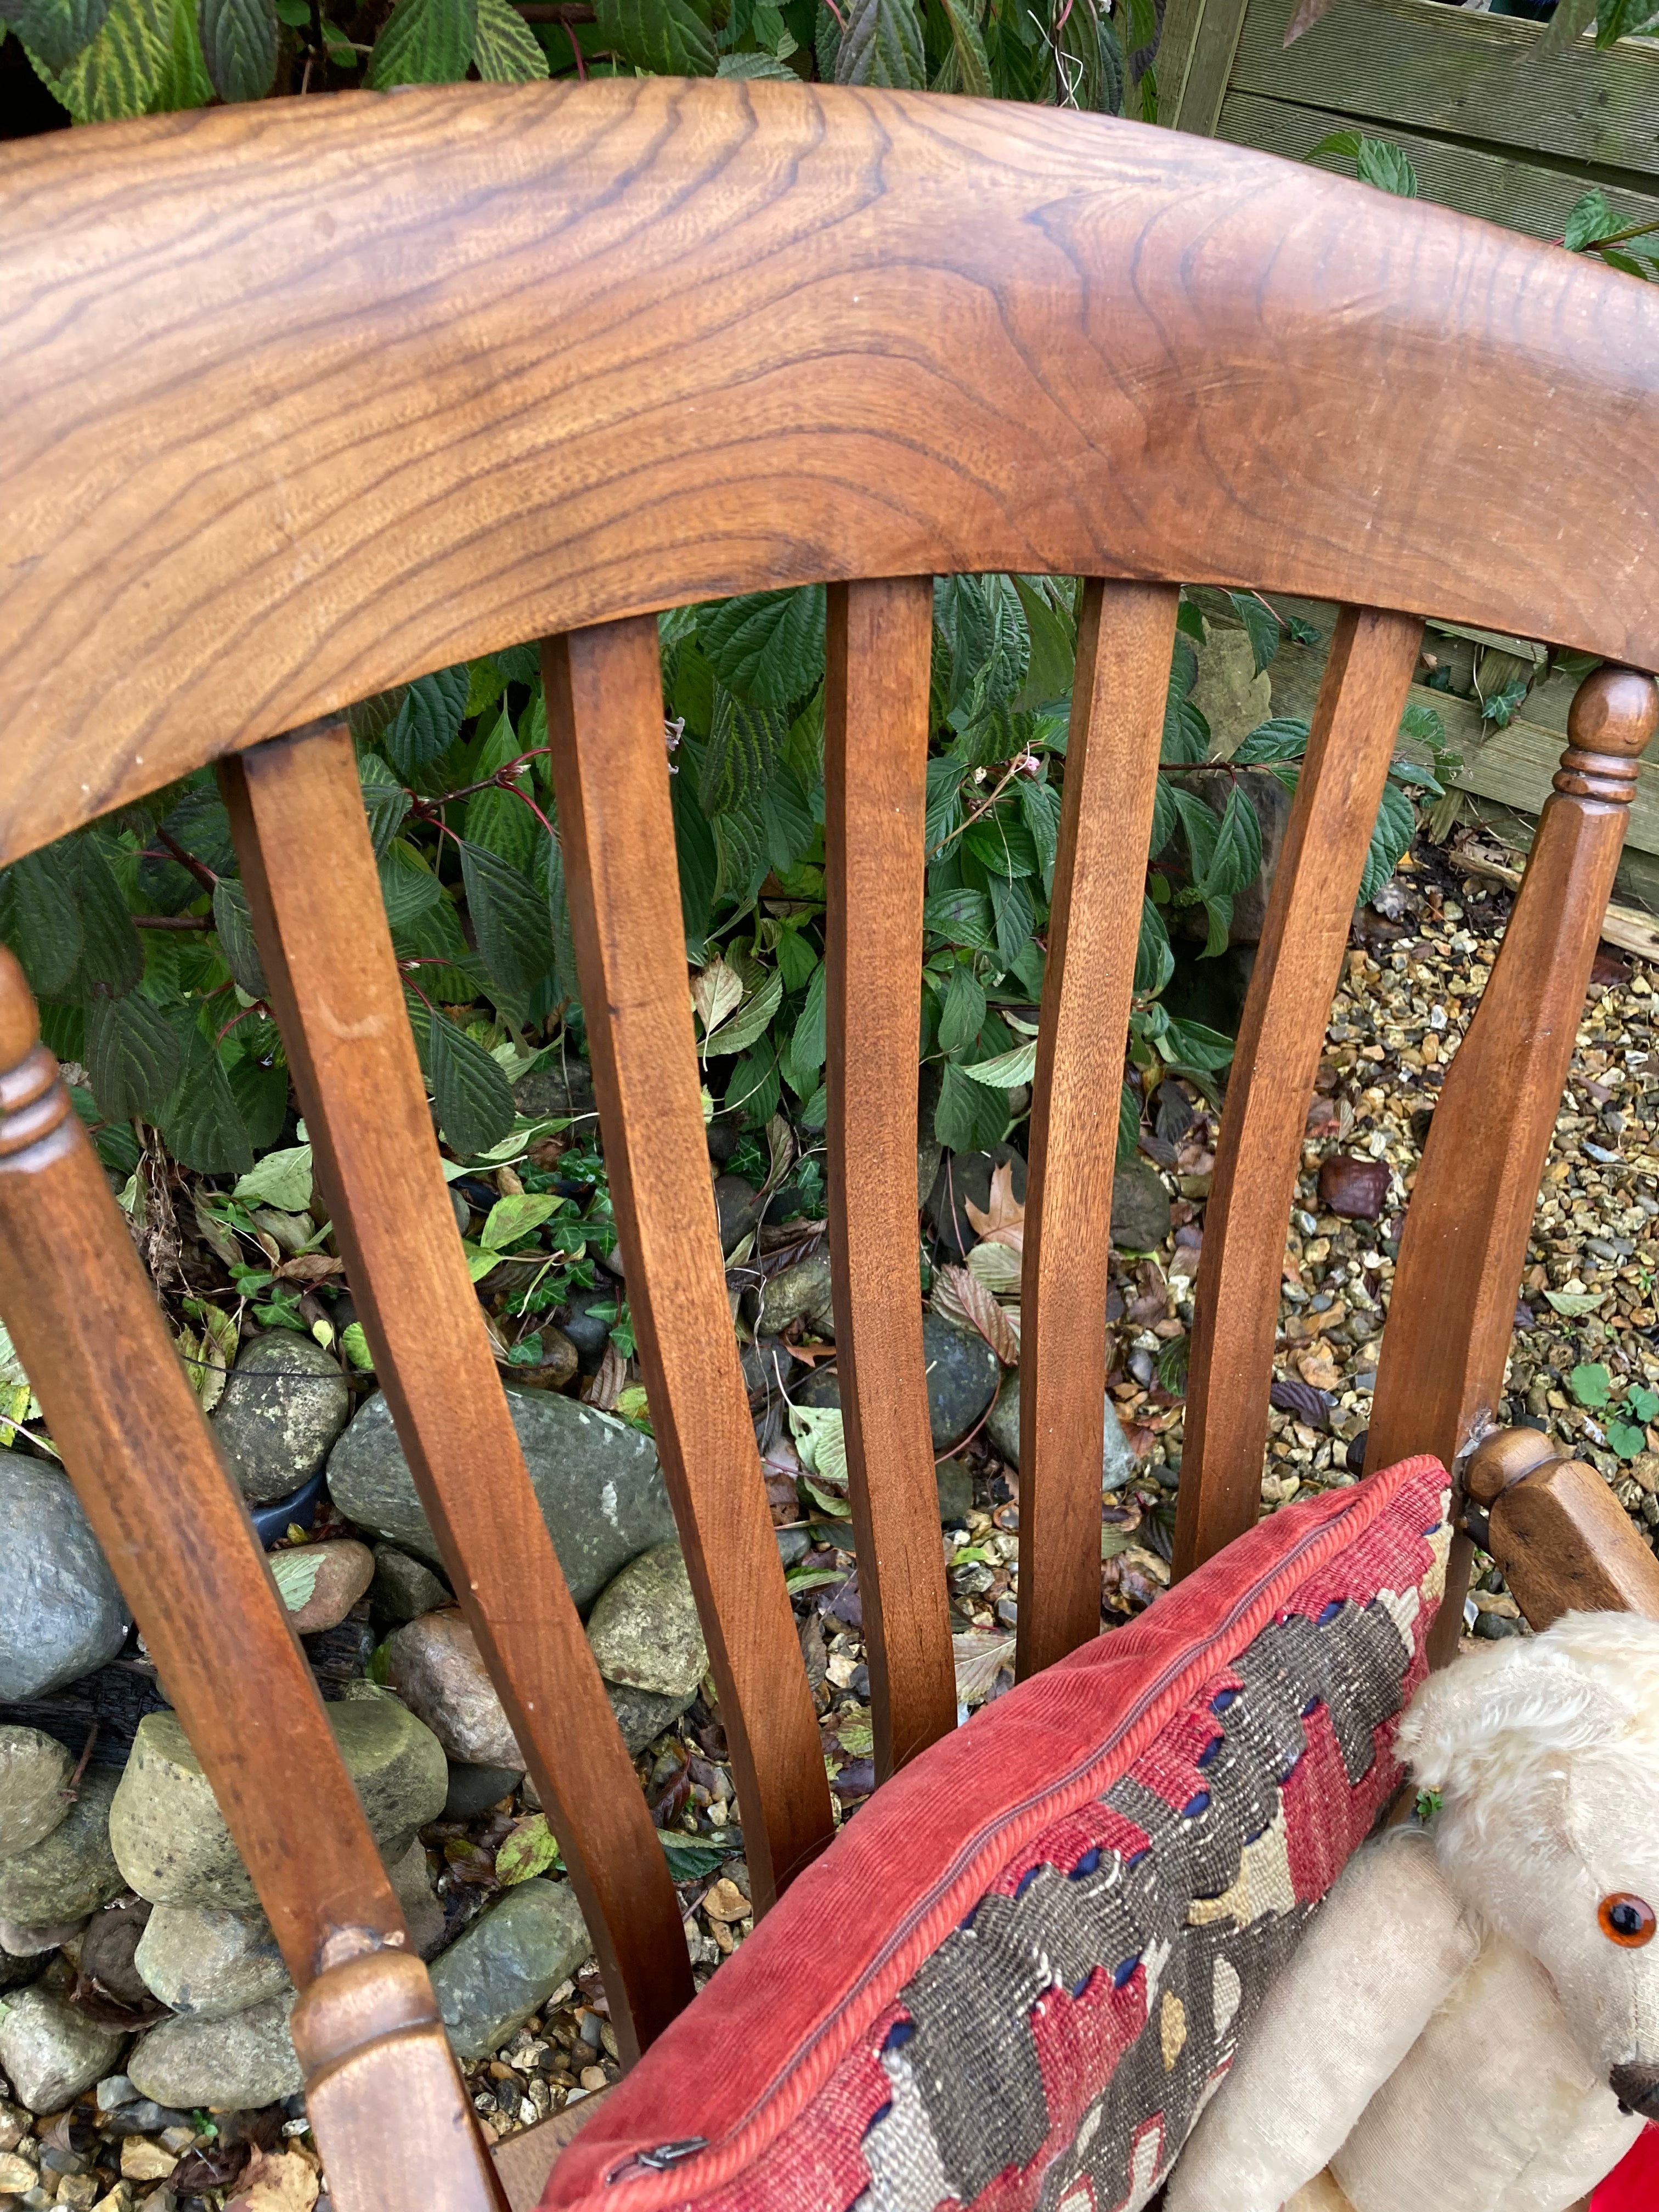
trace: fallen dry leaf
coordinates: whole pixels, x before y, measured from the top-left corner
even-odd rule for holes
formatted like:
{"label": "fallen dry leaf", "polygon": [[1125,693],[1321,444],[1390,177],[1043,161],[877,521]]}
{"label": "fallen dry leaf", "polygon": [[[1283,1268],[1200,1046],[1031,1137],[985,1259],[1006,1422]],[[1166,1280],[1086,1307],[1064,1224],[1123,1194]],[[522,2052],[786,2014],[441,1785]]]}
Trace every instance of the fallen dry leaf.
{"label": "fallen dry leaf", "polygon": [[1285,33],[1283,43],[1286,48],[1317,23],[1330,10],[1335,0],[1299,0]]}
{"label": "fallen dry leaf", "polygon": [[607,1342],[599,1368],[583,1387],[581,1395],[584,1401],[598,1409],[609,1412],[614,1410],[626,1380],[626,1362],[614,1343]]}
{"label": "fallen dry leaf", "polygon": [[931,1299],[935,1310],[945,1319],[965,1322],[979,1331],[1004,1365],[1015,1366],[1019,1359],[1018,1323],[967,1267],[951,1266],[936,1270]]}
{"label": "fallen dry leaf", "polygon": [[964,1211],[971,1224],[984,1240],[1011,1243],[1016,1250],[1022,1247],[1024,1203],[1013,1197],[1012,1163],[1004,1163],[994,1170],[987,1209],[981,1210],[970,1200],[964,1200]]}

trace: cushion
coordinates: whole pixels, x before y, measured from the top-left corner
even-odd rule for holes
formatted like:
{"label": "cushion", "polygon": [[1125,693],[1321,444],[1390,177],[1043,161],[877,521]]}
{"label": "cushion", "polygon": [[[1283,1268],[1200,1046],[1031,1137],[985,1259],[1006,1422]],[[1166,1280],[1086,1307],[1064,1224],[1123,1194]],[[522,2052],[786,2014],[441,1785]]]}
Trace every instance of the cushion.
{"label": "cushion", "polygon": [[722,2212],[923,2212],[949,2203],[996,2211],[1139,2212],[1160,2183],[1310,1914],[1397,1790],[1393,1724],[1425,1670],[1425,1640],[1444,1584],[1449,1481],[1438,1461],[1420,1458],[1279,1511],[1127,1623],[988,1705],[879,1790],[616,2090],[555,2166],[543,2207],[633,2212],[682,2205]]}

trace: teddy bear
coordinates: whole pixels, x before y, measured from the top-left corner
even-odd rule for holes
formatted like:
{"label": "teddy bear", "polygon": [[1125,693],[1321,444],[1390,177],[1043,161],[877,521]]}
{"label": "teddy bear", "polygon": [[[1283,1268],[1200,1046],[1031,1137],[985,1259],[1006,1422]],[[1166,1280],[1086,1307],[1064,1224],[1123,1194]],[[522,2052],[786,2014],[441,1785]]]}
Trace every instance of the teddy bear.
{"label": "teddy bear", "polygon": [[1620,2163],[1659,2106],[1659,1621],[1608,1612],[1567,1613],[1541,1634],[1484,1644],[1423,1683],[1400,1724],[1395,1749],[1419,1789],[1418,1820],[1388,1829],[1355,1853],[1263,2002],[1231,2069],[1213,2092],[1181,2155],[1166,2192],[1167,2212],[1567,2212]]}

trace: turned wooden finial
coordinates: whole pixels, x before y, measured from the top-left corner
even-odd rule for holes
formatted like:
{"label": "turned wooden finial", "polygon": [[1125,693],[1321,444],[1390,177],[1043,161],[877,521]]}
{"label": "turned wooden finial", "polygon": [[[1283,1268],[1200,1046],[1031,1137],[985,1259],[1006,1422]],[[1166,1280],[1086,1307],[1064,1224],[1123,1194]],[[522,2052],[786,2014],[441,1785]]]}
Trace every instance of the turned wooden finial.
{"label": "turned wooden finial", "polygon": [[0,945],[0,1073],[9,1073],[25,1059],[39,1040],[40,1032],[38,1013],[21,966],[9,950]]}
{"label": "turned wooden finial", "polygon": [[1522,1427],[1493,1430],[1476,1446],[1463,1470],[1463,1485],[1467,1496],[1482,1507],[1490,1508],[1505,1491],[1528,1474],[1560,1456],[1550,1439],[1543,1432]]}
{"label": "turned wooden finial", "polygon": [[1638,761],[1659,725],[1659,684],[1650,674],[1608,663],[1591,673],[1578,688],[1569,712],[1570,744],[1553,782],[1556,793],[1628,805],[1636,790]]}

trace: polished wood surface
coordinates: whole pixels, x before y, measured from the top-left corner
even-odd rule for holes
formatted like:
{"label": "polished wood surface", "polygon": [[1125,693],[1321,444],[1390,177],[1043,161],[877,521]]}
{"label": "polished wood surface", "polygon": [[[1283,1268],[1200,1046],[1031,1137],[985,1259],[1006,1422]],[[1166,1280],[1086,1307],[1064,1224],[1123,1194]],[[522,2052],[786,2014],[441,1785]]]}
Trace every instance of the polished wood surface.
{"label": "polished wood surface", "polygon": [[265,974],[314,1151],[316,1170],[399,1437],[450,1577],[561,1844],[605,1975],[617,2033],[630,2056],[648,2044],[692,1995],[689,1961],[672,1882],[526,1468],[453,1218],[387,924],[349,731],[337,723],[249,750],[220,769]]}
{"label": "polished wood surface", "polygon": [[733,1763],[755,1906],[761,1912],[830,1839],[833,1821],[818,1731],[773,1528],[732,1330],[710,1177],[677,880],[656,620],[649,616],[548,641],[543,653],[550,744],[578,969],[626,1285],[655,1435],[701,1613]]}
{"label": "polished wood surface", "polygon": [[1540,1632],[1569,1610],[1628,1609],[1659,1621],[1659,1560],[1644,1542],[1597,1469],[1585,1462],[1560,1458],[1547,1440],[1535,1431],[1508,1429],[1485,1438],[1471,1458],[1466,1488],[1489,1508],[1487,1548],[1503,1571],[1507,1587],[1531,1627]]}
{"label": "polished wood surface", "polygon": [[1185,1575],[1253,1525],[1258,1516],[1286,1227],[1300,1163],[1307,1109],[1380,800],[1421,640],[1421,624],[1413,617],[1346,606],[1338,621],[1248,993],[1221,1126],[1196,1289],[1174,1565]]}
{"label": "polished wood surface", "polygon": [[836,1346],[878,1781],[957,1725],[957,1699],[921,1328],[916,1176],[925,821],[933,587],[928,576],[834,587],[829,595],[825,702],[826,949],[830,1250]]}
{"label": "polished wood surface", "polygon": [[611,2091],[607,2089],[592,2092],[541,2120],[501,2140],[490,2153],[510,2212],[535,2212],[556,2160],[579,2130],[592,2118]]}
{"label": "polished wood surface", "polygon": [[326,1945],[347,1929],[380,1944],[405,1942],[404,1923],[240,1496],[221,1462],[127,1230],[50,1053],[39,1044],[33,1000],[14,956],[0,946],[0,1308],[70,1479],[211,1784],[295,1982],[302,1986],[319,1970]]}
{"label": "polished wood surface", "polygon": [[1100,1633],[1099,1541],[1111,1196],[1121,1091],[1178,593],[1173,587],[1091,581],[1085,586],[1081,611],[1031,1116],[1022,1285],[1020,1487],[1021,1586],[1015,1650],[1021,1679]]}
{"label": "polished wood surface", "polygon": [[[1493,1422],[1499,1407],[1527,1241],[1604,911],[1616,872],[1637,759],[1659,725],[1659,688],[1650,676],[1607,665],[1585,678],[1569,714],[1569,745],[1541,817],[1507,928],[1481,1000],[1443,1083],[1405,1223],[1380,1361],[1365,1461],[1372,1471],[1413,1452],[1434,1451],[1450,1468],[1469,1439]],[[1468,1537],[1457,1537],[1449,1565],[1447,1595],[1432,1649],[1440,1660],[1453,1651],[1472,1553]]]}
{"label": "polished wood surface", "polygon": [[0,151],[0,863],[195,766],[431,668],[522,640],[651,608],[808,579],[1002,568],[1231,583],[1439,614],[1659,668],[1659,404],[1650,294],[1606,266],[1355,182],[1185,134],[1041,107],[805,84],[617,79],[587,85],[460,86],[218,108],[15,142]]}

